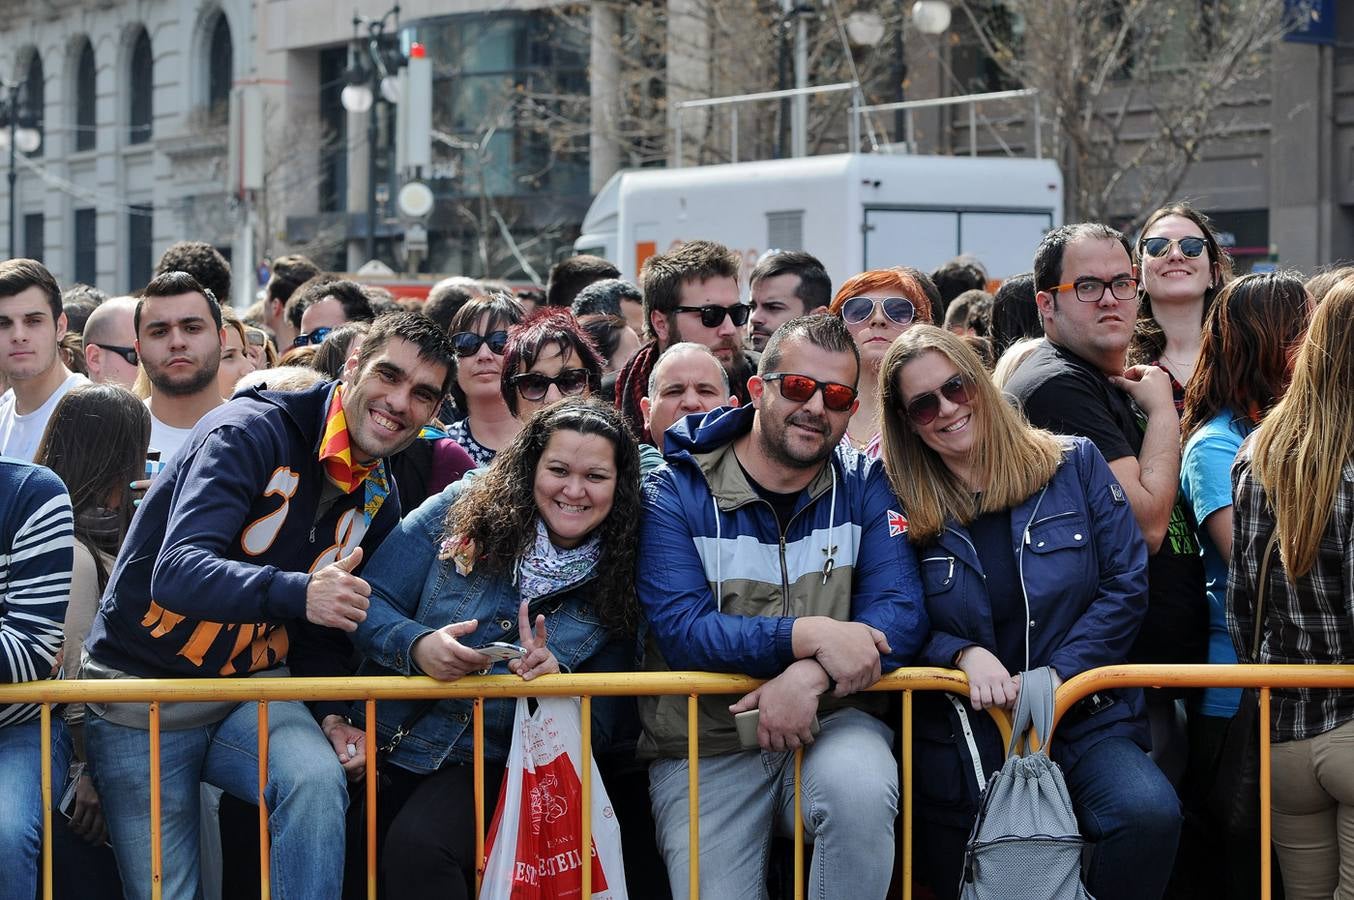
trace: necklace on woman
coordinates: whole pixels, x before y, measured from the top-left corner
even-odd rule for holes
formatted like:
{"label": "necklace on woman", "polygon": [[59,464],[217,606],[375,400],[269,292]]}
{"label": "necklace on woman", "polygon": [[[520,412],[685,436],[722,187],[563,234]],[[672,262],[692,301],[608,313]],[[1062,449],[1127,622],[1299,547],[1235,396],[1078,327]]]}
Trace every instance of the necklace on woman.
{"label": "necklace on woman", "polygon": [[[1193,363],[1186,365],[1168,356],[1163,350],[1160,354],[1160,359],[1169,365],[1167,367],[1179,382],[1183,384],[1187,382],[1192,374],[1194,367]],[[1182,375],[1186,377],[1179,377]]]}

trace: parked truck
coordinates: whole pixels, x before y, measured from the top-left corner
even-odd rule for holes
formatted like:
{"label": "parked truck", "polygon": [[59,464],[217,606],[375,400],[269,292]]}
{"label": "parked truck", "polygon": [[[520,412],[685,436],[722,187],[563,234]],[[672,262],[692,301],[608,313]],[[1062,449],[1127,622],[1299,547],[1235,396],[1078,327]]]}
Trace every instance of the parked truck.
{"label": "parked truck", "polygon": [[744,277],[766,250],[806,249],[822,260],[834,285],[860,271],[903,264],[930,271],[960,253],[978,257],[994,280],[1031,269],[1035,246],[1044,233],[1062,223],[1063,182],[1055,162],[1042,159],[873,154],[838,154],[685,168],[624,170],[613,176],[596,196],[584,219],[575,251],[599,255],[617,264],[625,278],[635,281],[645,259],[682,241],[699,238],[715,240],[737,250],[744,259]]}

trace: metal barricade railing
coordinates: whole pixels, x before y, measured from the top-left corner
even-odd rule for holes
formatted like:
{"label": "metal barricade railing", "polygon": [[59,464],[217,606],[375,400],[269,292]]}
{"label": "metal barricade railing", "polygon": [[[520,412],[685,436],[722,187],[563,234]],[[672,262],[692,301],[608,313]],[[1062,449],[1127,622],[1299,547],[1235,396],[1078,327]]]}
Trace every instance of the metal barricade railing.
{"label": "metal barricade railing", "polygon": [[[751,677],[687,672],[550,675],[526,683],[514,676],[471,677],[443,683],[425,677],[311,678],[66,680],[0,685],[0,703],[37,703],[41,704],[42,795],[44,808],[42,869],[45,899],[52,896],[52,831],[51,706],[76,702],[149,702],[151,837],[153,897],[159,900],[161,879],[160,708],[163,703],[210,700],[258,703],[259,802],[261,897],[270,897],[266,788],[269,701],[364,701],[366,716],[366,852],[368,897],[376,897],[376,705],[379,701],[428,698],[473,700],[473,757],[477,863],[484,862],[484,700],[533,696],[581,696],[581,846],[591,846],[591,698],[597,696],[686,696],[688,700],[688,746],[690,897],[699,896],[699,764],[696,703],[701,695],[746,693],[762,683]],[[1258,687],[1260,714],[1262,897],[1269,898],[1270,788],[1269,708],[1271,688],[1320,687],[1354,689],[1354,666],[1256,665],[1142,666],[1112,666],[1079,674],[1057,691],[1055,722],[1079,700],[1101,690],[1130,687]],[[915,691],[940,691],[968,695],[967,681],[960,671],[910,667],[885,676],[868,690],[901,693],[901,826],[897,832],[903,897],[910,898],[912,874],[912,710]],[[804,841],[800,791],[801,750],[795,757],[794,896],[804,897]],[[582,896],[591,896],[591,866],[581,866]],[[1010,721],[999,710],[995,716],[1004,740],[1009,738]]]}

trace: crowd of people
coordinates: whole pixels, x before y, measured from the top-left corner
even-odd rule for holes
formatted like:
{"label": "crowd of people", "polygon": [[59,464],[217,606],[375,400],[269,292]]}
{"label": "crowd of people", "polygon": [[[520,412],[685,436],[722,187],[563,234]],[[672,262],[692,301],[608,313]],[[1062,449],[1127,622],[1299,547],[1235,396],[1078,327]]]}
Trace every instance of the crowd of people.
{"label": "crowd of people", "polygon": [[[854,274],[836,288],[810,252],[768,252],[741,284],[741,257],[713,241],[689,240],[647,260],[636,285],[603,259],[579,255],[556,264],[543,291],[454,276],[412,302],[283,256],[253,308],[229,309],[230,267],[208,244],[175,243],[136,295],[110,298],[85,285],[64,292],[41,262],[12,258],[0,273],[0,680],[422,675],[445,681],[476,674],[693,670],[745,674],[765,681],[746,696],[702,696],[693,720],[684,697],[595,698],[593,747],[622,829],[630,897],[689,895],[688,722],[699,729],[699,895],[707,900],[779,895],[783,837],[793,834],[795,751],[802,750],[802,811],[812,896],[884,898],[891,890],[900,800],[896,698],[863,690],[899,666],[960,668],[970,695],[920,694],[915,702],[913,840],[918,896],[957,897],[967,840],[1004,745],[987,709],[1015,705],[1024,671],[1049,666],[1056,682],[1117,662],[1210,663],[1257,662],[1354,662],[1354,270],[1237,275],[1204,215],[1182,203],[1153,212],[1135,240],[1096,222],[1056,227],[1032,251],[1032,271],[992,284],[978,261],[961,257],[930,274],[906,265]],[[254,705],[204,700],[159,709],[160,832],[152,838],[148,705],[72,704],[51,720],[56,897],[148,897],[153,879],[151,841],[160,841],[164,896],[213,900],[257,893],[258,719]],[[473,714],[469,700],[381,702],[370,748],[363,703],[271,702],[267,719],[269,880],[279,897],[364,896],[362,836],[349,815],[373,753],[381,760],[377,822],[382,897],[473,897],[476,870]],[[1115,689],[1084,698],[1064,716],[1052,746],[1085,839],[1084,882],[1097,900],[1260,896],[1257,822],[1219,821],[1209,802],[1240,691]],[[1338,896],[1354,870],[1354,756],[1347,757],[1354,691],[1309,689],[1273,691],[1275,881],[1291,899]],[[39,706],[0,705],[1,898],[34,898],[43,816]],[[493,811],[512,738],[514,703],[489,699],[483,707],[484,812]],[[509,660],[485,653],[495,641],[519,645]]]}

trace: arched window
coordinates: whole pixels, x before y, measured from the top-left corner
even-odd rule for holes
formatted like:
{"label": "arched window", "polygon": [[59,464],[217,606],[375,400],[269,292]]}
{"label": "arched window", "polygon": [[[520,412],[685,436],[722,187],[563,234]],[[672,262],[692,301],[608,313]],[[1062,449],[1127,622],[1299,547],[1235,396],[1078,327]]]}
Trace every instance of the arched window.
{"label": "arched window", "polygon": [[20,124],[26,124],[36,129],[39,135],[40,141],[37,147],[30,156],[43,156],[45,97],[44,72],[41,58],[35,49],[30,57],[20,96]]}
{"label": "arched window", "polygon": [[75,83],[75,150],[82,151],[94,149],[96,145],[96,64],[92,44],[86,39],[81,46],[76,66]]}
{"label": "arched window", "polygon": [[144,143],[150,140],[152,133],[153,111],[153,59],[150,40],[145,30],[141,28],[134,42],[130,61],[129,132],[128,141],[132,144]]}
{"label": "arched window", "polygon": [[224,13],[218,13],[210,32],[208,58],[207,103],[210,113],[214,119],[218,117],[224,121],[228,111],[230,93],[233,83],[233,47],[229,23]]}

